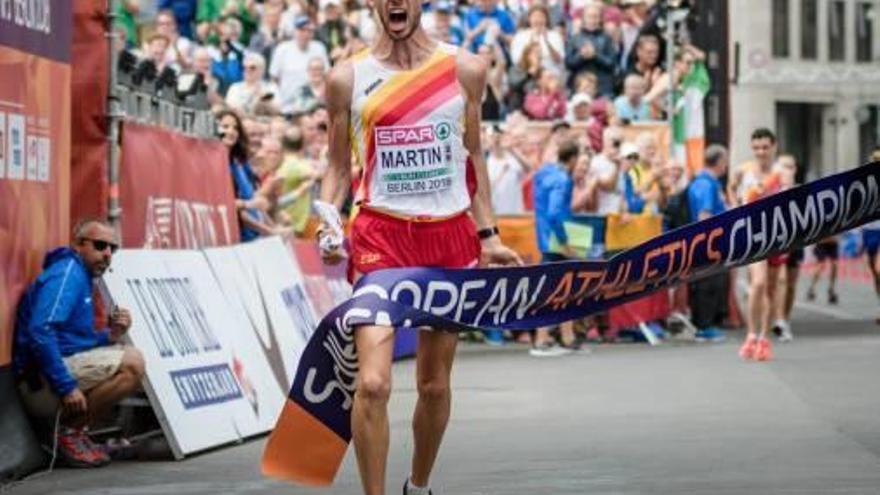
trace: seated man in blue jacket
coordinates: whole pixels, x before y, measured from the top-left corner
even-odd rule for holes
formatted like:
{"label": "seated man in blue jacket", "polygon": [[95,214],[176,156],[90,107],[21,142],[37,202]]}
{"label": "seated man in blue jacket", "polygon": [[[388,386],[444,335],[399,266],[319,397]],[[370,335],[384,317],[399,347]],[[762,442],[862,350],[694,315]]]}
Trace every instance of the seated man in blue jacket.
{"label": "seated man in blue jacket", "polygon": [[100,220],[87,220],[78,223],[73,233],[72,245],[51,250],[45,257],[43,271],[26,292],[19,304],[15,332],[13,366],[23,404],[30,414],[38,418],[56,418],[60,408],[60,427],[56,428],[58,455],[61,460],[71,467],[97,467],[109,463],[109,456],[88,438],[84,430],[91,421],[110,409],[114,404],[139,388],[144,371],[143,355],[135,348],[117,343],[131,325],[131,315],[126,309],[113,309],[109,317],[109,328],[95,329],[92,280],[101,276],[110,265],[113,252],[118,248],[113,228]]}

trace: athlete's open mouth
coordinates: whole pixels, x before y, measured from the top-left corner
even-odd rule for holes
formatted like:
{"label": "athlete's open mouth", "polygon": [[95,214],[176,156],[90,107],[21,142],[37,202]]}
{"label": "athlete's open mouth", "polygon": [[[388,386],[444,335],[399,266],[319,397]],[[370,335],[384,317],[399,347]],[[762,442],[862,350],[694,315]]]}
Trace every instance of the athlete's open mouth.
{"label": "athlete's open mouth", "polygon": [[394,8],[389,10],[389,23],[394,27],[402,27],[406,24],[408,17],[407,11],[404,9]]}

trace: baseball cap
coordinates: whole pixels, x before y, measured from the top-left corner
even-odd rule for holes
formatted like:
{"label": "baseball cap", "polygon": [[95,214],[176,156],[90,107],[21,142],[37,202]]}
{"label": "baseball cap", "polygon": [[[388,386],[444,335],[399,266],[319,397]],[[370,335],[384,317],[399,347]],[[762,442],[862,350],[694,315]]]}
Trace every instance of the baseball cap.
{"label": "baseball cap", "polygon": [[634,143],[630,142],[625,142],[621,145],[621,149],[620,156],[626,157],[632,155],[639,155],[639,149]]}
{"label": "baseball cap", "polygon": [[320,0],[320,7],[322,10],[327,8],[332,5],[334,5],[338,7],[341,7],[341,0]]}
{"label": "baseball cap", "polygon": [[294,19],[294,25],[296,29],[301,29],[311,24],[311,19],[306,15],[299,14]]}
{"label": "baseball cap", "polygon": [[582,93],[576,93],[572,98],[570,102],[572,108],[578,105],[583,104],[589,104],[593,101],[588,94]]}
{"label": "baseball cap", "polygon": [[620,5],[623,7],[634,5],[637,5],[645,3],[645,0],[621,0]]}

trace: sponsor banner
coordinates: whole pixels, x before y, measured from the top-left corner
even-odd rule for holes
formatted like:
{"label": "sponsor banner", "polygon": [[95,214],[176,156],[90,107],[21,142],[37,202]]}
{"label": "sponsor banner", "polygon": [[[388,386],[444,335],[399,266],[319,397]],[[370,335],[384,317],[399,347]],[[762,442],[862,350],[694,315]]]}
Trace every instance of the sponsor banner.
{"label": "sponsor banner", "polygon": [[632,247],[651,238],[658,236],[662,233],[662,217],[658,215],[641,214],[635,215],[623,215],[613,214],[606,218],[605,250],[615,251]]}
{"label": "sponsor banner", "polygon": [[538,249],[535,225],[534,215],[512,215],[508,216],[498,216],[497,223],[501,240],[518,254],[526,264],[532,264],[539,263],[541,259],[541,255]]}
{"label": "sponsor banner", "polygon": [[51,2],[47,0],[36,0],[26,2],[0,1],[0,367],[10,362],[15,307],[26,285],[39,274],[44,253],[50,248],[65,243],[69,235],[70,87],[71,2]]}
{"label": "sponsor banner", "polygon": [[71,159],[70,163],[71,175],[70,187],[72,197],[77,199],[70,206],[70,216],[72,223],[85,216],[105,217],[108,212],[108,200],[110,193],[108,173],[108,149],[107,105],[109,78],[108,39],[106,35],[107,17],[107,0],[63,2],[73,5],[73,30],[71,51]]}
{"label": "sponsor banner", "polygon": [[194,138],[156,127],[126,122],[123,126],[120,174],[120,196],[123,212],[122,230],[124,246],[129,247],[193,249],[237,243],[239,239],[238,223],[233,188],[228,165],[228,151],[220,141]]}
{"label": "sponsor banner", "polygon": [[357,361],[352,328],[364,324],[414,328],[430,327],[452,331],[475,331],[482,327],[509,329],[536,328],[585,317],[677,284],[764,259],[880,218],[880,161],[812,182],[666,233],[616,255],[607,261],[572,261],[525,267],[447,270],[428,268],[406,268],[376,271],[365,276],[356,284],[353,297],[324,316],[302,355],[297,373],[281,417],[267,444],[263,460],[263,473],[311,484],[331,484],[351,439],[350,416],[357,372]]}
{"label": "sponsor banner", "polygon": [[133,324],[128,334],[131,343],[143,352],[146,363],[145,390],[176,458],[264,432],[272,426],[283,404],[283,390],[272,377],[272,372],[253,333],[246,331],[247,325],[218,285],[203,254],[197,251],[122,250],[115,255],[112,269],[105,274],[104,280],[113,304],[132,311]]}
{"label": "sponsor banner", "polygon": [[244,320],[238,331],[247,331],[255,336],[262,357],[272,369],[273,380],[284,395],[293,381],[299,358],[315,326],[316,318],[305,289],[303,275],[291,257],[280,238],[270,237],[231,247],[205,249],[204,253],[234,313],[244,315]]}

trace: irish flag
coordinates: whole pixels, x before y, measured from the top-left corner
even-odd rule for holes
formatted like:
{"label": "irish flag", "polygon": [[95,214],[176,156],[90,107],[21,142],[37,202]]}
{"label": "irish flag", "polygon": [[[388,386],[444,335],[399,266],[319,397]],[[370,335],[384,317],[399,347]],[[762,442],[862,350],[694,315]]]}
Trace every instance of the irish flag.
{"label": "irish flag", "polygon": [[686,165],[688,172],[691,176],[700,170],[703,166],[705,142],[705,127],[703,105],[704,99],[710,88],[710,81],[708,72],[703,62],[695,62],[690,70],[683,79],[677,97],[675,109],[673,132],[676,158]]}

